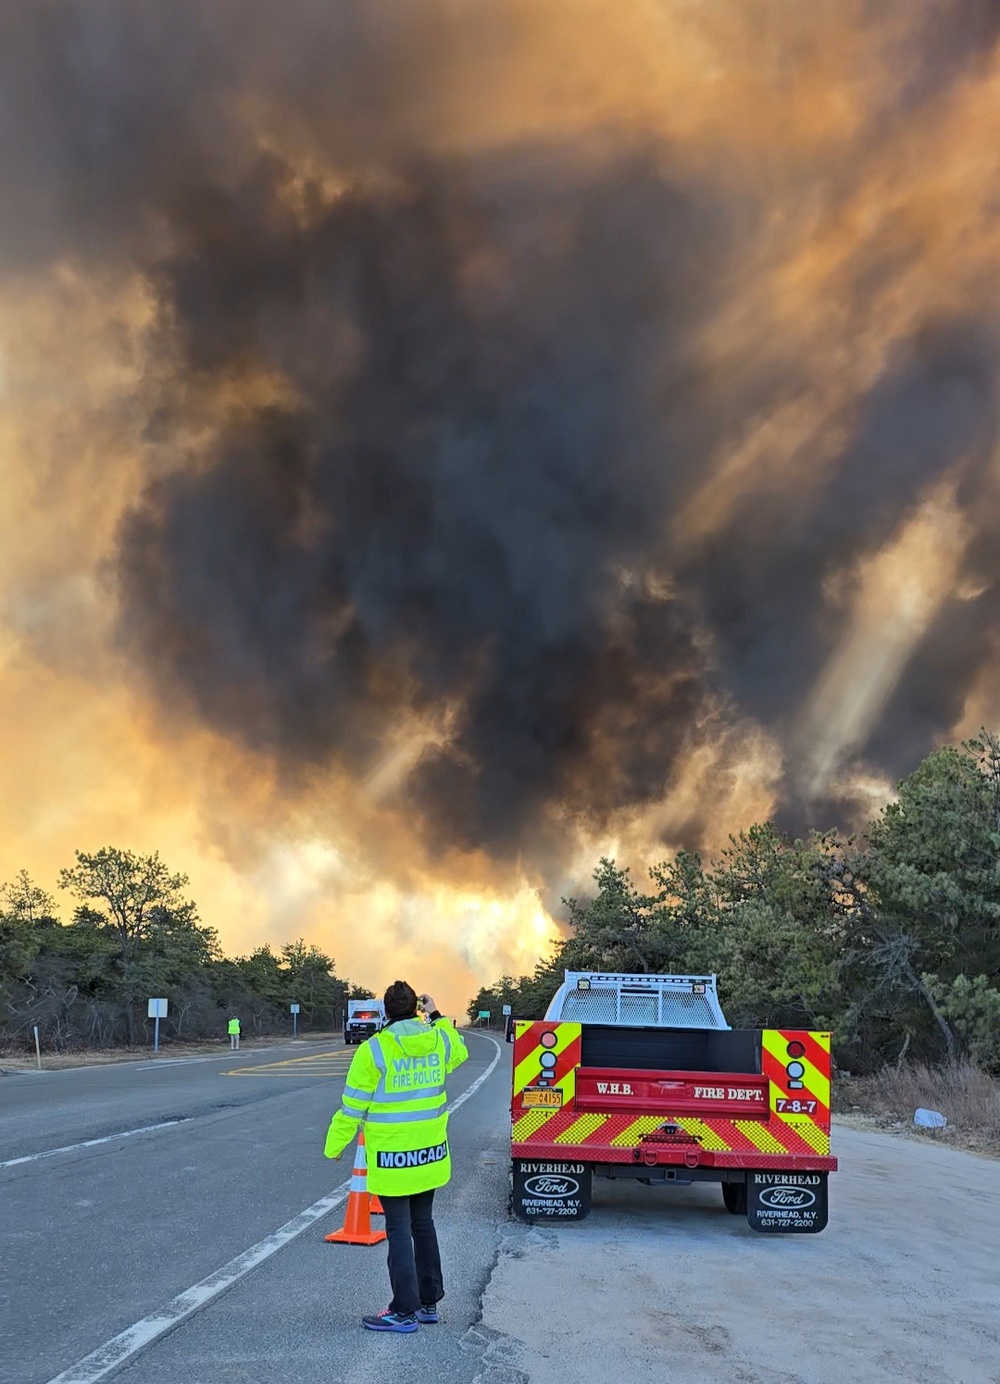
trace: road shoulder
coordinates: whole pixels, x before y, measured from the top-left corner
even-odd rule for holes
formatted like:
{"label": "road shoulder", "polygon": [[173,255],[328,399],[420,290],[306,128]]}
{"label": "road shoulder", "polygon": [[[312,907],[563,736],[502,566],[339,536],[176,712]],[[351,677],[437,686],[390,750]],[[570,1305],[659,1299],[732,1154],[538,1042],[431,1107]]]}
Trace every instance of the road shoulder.
{"label": "road shoulder", "polygon": [[583,1224],[533,1228],[511,1222],[502,1234],[499,1258],[484,1295],[481,1333],[488,1384],[588,1384],[608,1367],[635,1384],[794,1384],[841,1384],[844,1379],[864,1379],[866,1384],[943,1379],[969,1384],[995,1384],[1000,1347],[1000,1323],[996,1311],[995,1244],[1000,1242],[1000,1222],[995,1165],[963,1152],[914,1144],[873,1133],[843,1130],[838,1143],[843,1169],[833,1180],[830,1227],[818,1237],[761,1237],[723,1209],[717,1187],[657,1188],[596,1182],[593,1213]]}

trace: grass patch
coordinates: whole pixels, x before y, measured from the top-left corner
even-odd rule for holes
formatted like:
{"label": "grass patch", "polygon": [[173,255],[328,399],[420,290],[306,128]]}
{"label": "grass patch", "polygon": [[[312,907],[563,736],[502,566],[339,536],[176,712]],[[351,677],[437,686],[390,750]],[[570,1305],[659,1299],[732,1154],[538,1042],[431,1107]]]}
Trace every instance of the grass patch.
{"label": "grass patch", "polygon": [[[1000,1088],[995,1078],[967,1061],[941,1065],[911,1064],[887,1067],[872,1076],[844,1078],[834,1082],[835,1109],[838,1114],[867,1116],[880,1127],[907,1131],[932,1141],[1000,1155]],[[948,1120],[948,1128],[938,1131],[921,1130],[913,1124],[914,1111],[921,1107],[941,1112]]]}

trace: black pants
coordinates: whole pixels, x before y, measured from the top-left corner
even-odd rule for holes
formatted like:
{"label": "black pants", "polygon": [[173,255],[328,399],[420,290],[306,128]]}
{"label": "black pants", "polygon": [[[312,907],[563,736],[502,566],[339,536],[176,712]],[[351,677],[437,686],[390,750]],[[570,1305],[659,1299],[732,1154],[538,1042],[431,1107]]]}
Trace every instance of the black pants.
{"label": "black pants", "polygon": [[444,1295],[440,1254],[432,1213],[434,1190],[408,1196],[380,1196],[385,1214],[385,1225],[388,1241],[388,1267],[392,1290],[391,1311],[407,1315],[414,1313],[420,1305],[430,1306],[437,1303]]}

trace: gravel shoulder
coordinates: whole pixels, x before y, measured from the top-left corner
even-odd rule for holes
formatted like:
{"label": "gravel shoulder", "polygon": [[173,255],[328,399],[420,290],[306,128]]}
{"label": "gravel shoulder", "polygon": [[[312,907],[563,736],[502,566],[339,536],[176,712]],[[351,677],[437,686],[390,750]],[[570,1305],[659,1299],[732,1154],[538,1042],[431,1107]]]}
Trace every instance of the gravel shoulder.
{"label": "gravel shoulder", "polygon": [[877,1384],[997,1384],[1000,1379],[1000,1289],[996,1266],[1000,1231],[1000,1178],[995,1162],[963,1152],[859,1129],[839,1128],[835,1141],[842,1170],[832,1178],[830,1225],[817,1237],[759,1237],[723,1210],[717,1188],[661,1189],[597,1182],[590,1219],[555,1229],[509,1225],[484,1301],[481,1327],[492,1372],[482,1375],[487,1384],[590,1384],[608,1368],[635,1384],[839,1384],[851,1379]]}

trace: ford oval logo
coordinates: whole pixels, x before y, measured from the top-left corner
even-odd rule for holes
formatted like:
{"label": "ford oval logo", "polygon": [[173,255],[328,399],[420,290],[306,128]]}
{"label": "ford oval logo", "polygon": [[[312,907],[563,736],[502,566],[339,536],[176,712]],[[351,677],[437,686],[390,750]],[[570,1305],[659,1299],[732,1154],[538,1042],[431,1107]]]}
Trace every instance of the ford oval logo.
{"label": "ford oval logo", "polygon": [[795,1186],[775,1186],[766,1189],[760,1193],[759,1198],[761,1204],[771,1209],[784,1208],[804,1209],[814,1205],[816,1199],[814,1193],[807,1188]]}
{"label": "ford oval logo", "polygon": [[534,1197],[549,1198],[560,1198],[574,1196],[579,1192],[580,1186],[576,1180],[570,1177],[559,1175],[536,1175],[526,1179],[524,1184],[525,1192]]}

